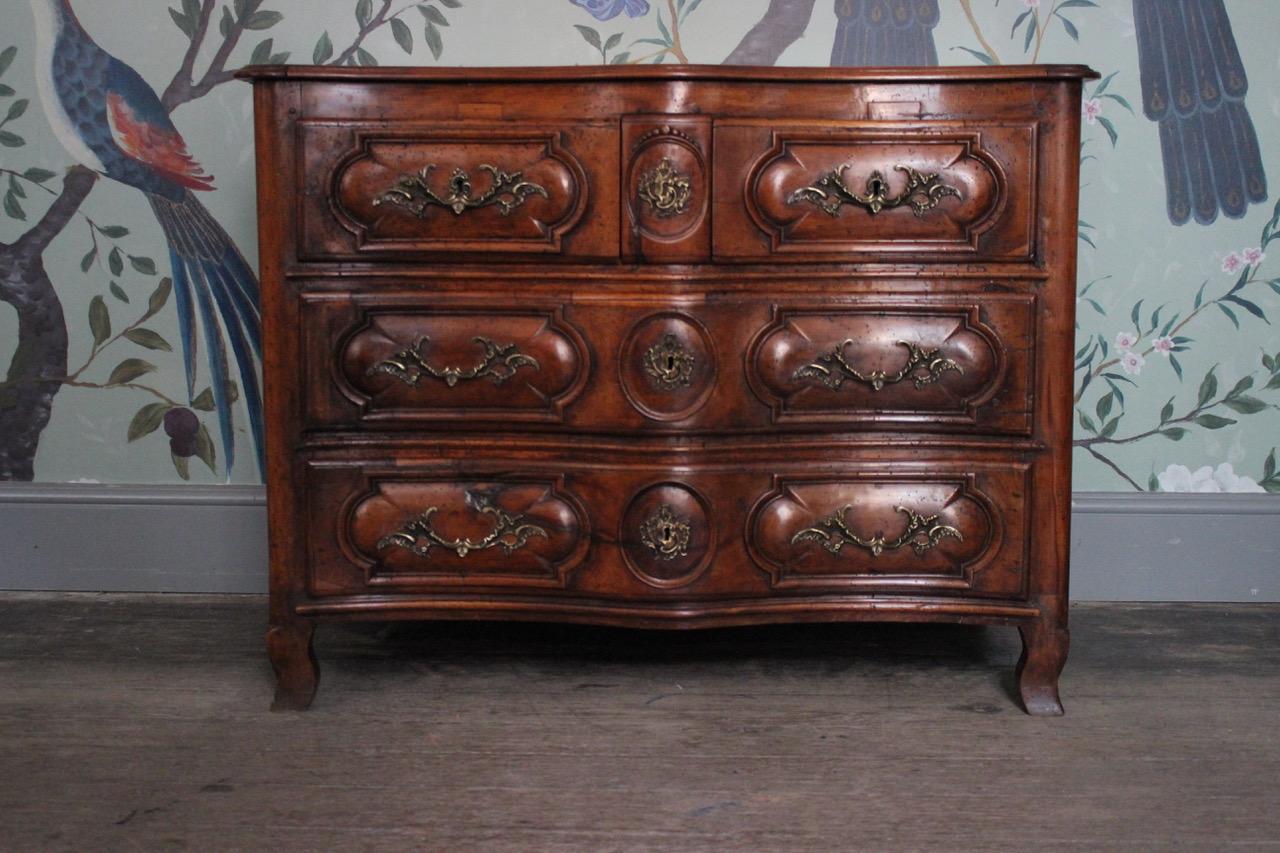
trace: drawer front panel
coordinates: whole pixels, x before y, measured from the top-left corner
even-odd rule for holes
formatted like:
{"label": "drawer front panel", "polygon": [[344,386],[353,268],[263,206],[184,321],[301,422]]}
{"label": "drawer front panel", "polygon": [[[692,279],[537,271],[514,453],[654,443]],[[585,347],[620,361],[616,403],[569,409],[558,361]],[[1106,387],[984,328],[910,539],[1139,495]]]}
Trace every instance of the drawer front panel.
{"label": "drawer front panel", "polygon": [[897,592],[1015,599],[1026,595],[1030,465],[1018,459],[972,462],[908,455],[857,462],[857,453],[840,453],[846,461],[836,465],[794,452],[771,460],[756,458],[690,465],[660,464],[620,452],[607,459],[567,458],[515,461],[489,448],[367,462],[310,462],[307,467],[309,592],[316,596],[441,589],[659,599],[810,593]]}
{"label": "drawer front panel", "polygon": [[450,429],[491,431],[512,421],[596,431],[671,432],[746,432],[773,429],[816,430],[877,428],[1029,435],[1032,428],[1036,296],[1009,293],[868,295],[772,301],[761,297],[679,300],[645,297],[506,300],[504,308],[494,308],[492,299],[411,293],[353,294],[309,293],[302,296],[307,351],[332,353],[304,364],[304,398],[309,426],[406,429],[448,425]]}
{"label": "drawer front panel", "polygon": [[1028,261],[1033,258],[1036,160],[1035,129],[1033,124],[972,126],[962,123],[852,122],[811,125],[725,122],[716,123],[716,196],[714,249],[717,259],[815,261],[847,259],[850,255],[872,255],[883,261],[907,259]]}
{"label": "drawer front panel", "polygon": [[1034,296],[992,294],[985,297],[936,295],[914,301],[902,297],[860,300],[856,303],[777,307],[773,321],[757,338],[748,356],[749,375],[756,393],[770,405],[776,423],[851,423],[935,426],[943,423],[978,429],[1026,433],[1031,427],[1035,307]]}
{"label": "drawer front panel", "polygon": [[306,366],[306,409],[311,423],[341,423],[355,413],[367,423],[415,425],[437,421],[488,421],[563,422],[565,408],[580,394],[591,369],[585,343],[556,305],[527,305],[505,312],[477,306],[434,306],[419,300],[368,300],[312,294],[304,297],[308,352],[333,352],[333,360],[313,359]]}
{"label": "drawer front panel", "polygon": [[1023,558],[1028,542],[1029,466],[1011,464],[992,467],[941,465],[924,471],[899,465],[890,470],[857,470],[815,478],[781,476],[753,513],[748,533],[753,555],[769,572],[773,588],[838,589],[889,584],[908,589],[917,587],[971,589],[1012,596],[1022,594],[1025,575]]}
{"label": "drawer front panel", "polygon": [[545,254],[587,258],[618,256],[617,169],[618,129],[604,122],[559,126],[512,123],[462,123],[429,125],[308,120],[299,123],[297,139],[302,191],[298,241],[303,260],[402,258],[415,256]]}

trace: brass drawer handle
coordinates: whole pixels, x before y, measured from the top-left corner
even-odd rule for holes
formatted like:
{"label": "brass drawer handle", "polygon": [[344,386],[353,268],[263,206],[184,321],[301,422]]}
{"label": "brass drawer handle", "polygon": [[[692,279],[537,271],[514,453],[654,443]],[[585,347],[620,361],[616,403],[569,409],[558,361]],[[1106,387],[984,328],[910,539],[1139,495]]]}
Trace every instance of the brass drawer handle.
{"label": "brass drawer handle", "polygon": [[692,383],[692,374],[696,361],[695,354],[683,347],[675,335],[669,333],[664,335],[661,341],[646,350],[643,358],[645,370],[654,386],[660,390],[671,391],[683,387],[690,387]]}
{"label": "brass drawer handle", "polygon": [[462,559],[470,553],[498,547],[507,555],[524,546],[532,536],[548,537],[546,530],[538,525],[523,522],[523,515],[512,515],[492,505],[487,497],[475,492],[467,492],[465,498],[467,506],[484,514],[493,516],[495,528],[478,542],[468,538],[456,539],[445,539],[433,529],[431,517],[439,508],[431,505],[417,516],[409,520],[398,530],[378,539],[377,550],[393,547],[403,548],[420,557],[427,557],[433,547],[440,546],[453,551]]}
{"label": "brass drawer handle", "polygon": [[384,373],[392,376],[409,386],[415,387],[425,375],[443,380],[450,388],[462,381],[487,378],[499,386],[512,377],[521,367],[528,367],[539,372],[540,366],[536,359],[519,351],[516,344],[498,344],[480,335],[472,339],[484,349],[482,359],[471,368],[447,367],[437,368],[427,362],[422,348],[431,340],[428,336],[422,336],[414,344],[375,364],[367,371],[368,375]]}
{"label": "brass drawer handle", "polygon": [[470,175],[461,168],[455,168],[449,181],[447,195],[441,196],[431,189],[430,176],[436,164],[427,164],[418,173],[402,175],[395,185],[379,194],[373,201],[375,207],[387,202],[399,206],[420,218],[425,218],[428,209],[432,206],[445,207],[458,216],[467,211],[496,205],[503,216],[508,216],[534,194],[549,198],[547,190],[539,184],[523,180],[522,171],[507,172],[488,164],[481,164],[478,168],[491,174],[492,181],[489,189],[479,196],[474,196]]}
{"label": "brass drawer handle", "polygon": [[847,339],[813,362],[798,368],[793,376],[793,380],[813,379],[833,390],[838,390],[848,378],[870,386],[875,391],[879,391],[887,384],[894,384],[911,378],[917,390],[937,381],[949,370],[963,374],[962,368],[953,360],[940,355],[940,349],[926,350],[919,346],[905,341],[897,341],[899,345],[907,347],[909,352],[908,361],[897,373],[890,375],[880,369],[864,375],[853,367],[845,357],[844,349],[853,344],[853,339]]}
{"label": "brass drawer handle", "polygon": [[640,542],[652,550],[658,560],[669,561],[687,555],[687,548],[691,532],[690,525],[684,520],[676,516],[669,505],[663,504],[640,525]]}
{"label": "brass drawer handle", "polygon": [[937,523],[939,515],[924,516],[909,508],[902,506],[895,507],[896,511],[906,514],[908,521],[905,531],[890,543],[881,531],[869,538],[863,538],[854,533],[843,519],[853,506],[847,505],[840,510],[820,520],[816,526],[799,531],[791,539],[792,545],[804,541],[817,541],[832,554],[839,554],[846,544],[852,544],[868,550],[874,558],[886,550],[896,550],[909,544],[918,556],[937,546],[942,539],[951,537],[963,542],[962,534],[954,527]]}
{"label": "brass drawer handle", "polygon": [[901,194],[890,197],[888,184],[880,170],[873,170],[866,182],[866,195],[860,195],[845,183],[844,174],[850,167],[848,163],[830,171],[811,185],[793,191],[787,198],[787,203],[792,205],[808,201],[832,216],[838,216],[843,205],[849,203],[864,208],[873,216],[885,208],[894,208],[908,203],[917,217],[937,206],[944,196],[961,197],[961,193],[954,187],[943,183],[938,174],[924,173],[903,165],[896,165],[892,168],[907,175],[907,186]]}
{"label": "brass drawer handle", "polygon": [[668,218],[685,213],[688,209],[692,196],[691,180],[689,176],[679,173],[669,158],[664,158],[657,166],[647,171],[640,177],[637,193],[639,200],[649,205],[659,218]]}

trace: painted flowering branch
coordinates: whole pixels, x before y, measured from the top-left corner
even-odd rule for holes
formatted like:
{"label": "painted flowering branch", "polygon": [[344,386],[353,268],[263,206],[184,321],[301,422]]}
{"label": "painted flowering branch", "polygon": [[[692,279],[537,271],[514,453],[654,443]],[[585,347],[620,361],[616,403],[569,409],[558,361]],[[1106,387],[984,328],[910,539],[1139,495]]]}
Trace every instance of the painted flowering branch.
{"label": "painted flowering branch", "polygon": [[188,47],[177,71],[161,97],[161,101],[167,112],[171,113],[179,106],[204,96],[217,87],[234,79],[234,71],[228,70],[227,65],[231,55],[247,30],[266,30],[284,19],[281,13],[261,10],[262,0],[234,0],[234,13],[223,6],[219,27],[222,39],[203,75],[197,81],[194,76],[195,64],[204,47],[215,11],[219,4],[217,0],[184,0],[182,12],[169,10],[175,22],[189,37]]}

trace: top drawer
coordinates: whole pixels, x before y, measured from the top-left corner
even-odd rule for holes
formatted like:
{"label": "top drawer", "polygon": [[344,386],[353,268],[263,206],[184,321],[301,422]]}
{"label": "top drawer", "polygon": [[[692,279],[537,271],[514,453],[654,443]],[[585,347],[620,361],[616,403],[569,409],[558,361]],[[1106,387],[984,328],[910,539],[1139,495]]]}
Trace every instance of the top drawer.
{"label": "top drawer", "polygon": [[304,260],[369,260],[411,257],[555,255],[586,259],[618,257],[617,153],[619,141],[617,122],[461,122],[425,124],[402,122],[306,119],[299,122],[297,138],[301,193],[298,232],[299,257]]}
{"label": "top drawer", "polygon": [[765,261],[1030,261],[1034,255],[1036,171],[1036,124],[974,124],[951,121],[890,121],[798,123],[727,120],[715,123],[714,253],[718,260]]}

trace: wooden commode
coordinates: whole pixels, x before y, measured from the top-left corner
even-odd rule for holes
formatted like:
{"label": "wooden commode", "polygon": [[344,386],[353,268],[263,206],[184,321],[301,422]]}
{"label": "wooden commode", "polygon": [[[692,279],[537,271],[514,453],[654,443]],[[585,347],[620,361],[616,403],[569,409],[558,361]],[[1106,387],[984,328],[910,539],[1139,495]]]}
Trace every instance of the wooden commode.
{"label": "wooden commode", "polygon": [[1056,684],[1067,653],[1067,580],[1077,187],[1081,86],[1094,72],[1078,66],[893,69],[768,69],[680,66],[602,68],[446,69],[259,67],[242,72],[255,83],[266,391],[271,572],[269,654],[279,679],[276,707],[307,707],[319,680],[311,642],[316,622],[357,619],[524,619],[672,629],[794,621],[940,621],[1017,626],[1024,642],[1018,686],[1029,713],[1062,713]]}

